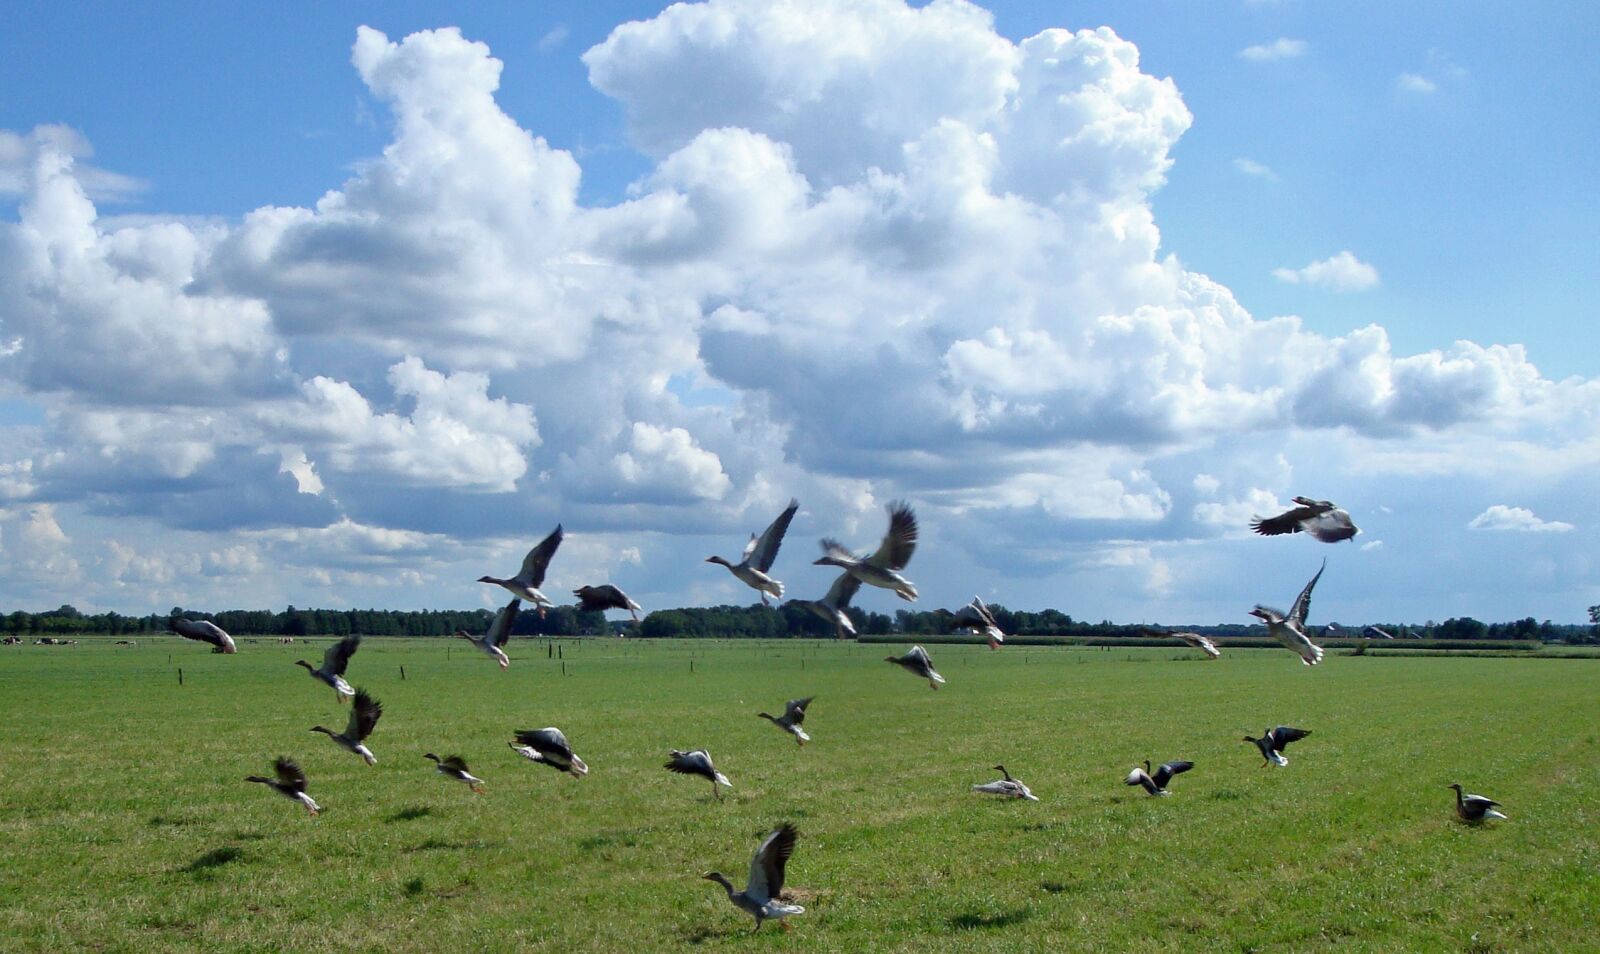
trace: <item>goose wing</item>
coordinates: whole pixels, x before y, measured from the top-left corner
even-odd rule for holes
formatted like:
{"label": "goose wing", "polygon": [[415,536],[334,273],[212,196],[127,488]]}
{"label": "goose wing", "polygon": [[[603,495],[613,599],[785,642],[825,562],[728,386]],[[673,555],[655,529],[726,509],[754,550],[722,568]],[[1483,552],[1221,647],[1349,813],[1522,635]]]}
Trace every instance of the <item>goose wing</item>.
{"label": "goose wing", "polygon": [[555,530],[526,554],[517,578],[535,589],[542,585],[548,564],[562,541],[564,534],[562,527],[559,523]]}
{"label": "goose wing", "polygon": [[785,719],[795,726],[799,726],[803,723],[807,707],[814,697],[806,697],[802,699],[792,700],[786,704]]}
{"label": "goose wing", "polygon": [[597,586],[585,586],[573,592],[579,598],[579,609],[586,611],[603,610],[612,608],[636,611],[640,608],[622,591],[610,583]]}
{"label": "goose wing", "polygon": [[915,645],[901,658],[905,662],[924,674],[931,673],[934,669],[931,659],[923,648],[919,645]]}
{"label": "goose wing", "polygon": [[498,610],[485,637],[485,642],[497,648],[503,648],[509,640],[514,622],[520,610],[521,598],[513,598],[507,605]]}
{"label": "goose wing", "polygon": [[279,784],[296,793],[303,793],[307,785],[307,779],[303,771],[294,760],[285,756],[279,756],[274,763],[274,772]]}
{"label": "goose wing", "polygon": [[382,714],[382,704],[374,699],[363,689],[357,689],[354,698],[345,735],[358,741],[363,741],[370,735]]}
{"label": "goose wing", "polygon": [[918,537],[918,526],[913,511],[907,503],[900,501],[889,504],[890,523],[889,528],[878,549],[865,561],[873,565],[897,571],[905,567],[913,555]]}
{"label": "goose wing", "polygon": [[1267,733],[1273,748],[1280,751],[1287,745],[1293,742],[1301,740],[1311,734],[1310,730],[1304,730],[1287,726],[1277,726]]}
{"label": "goose wing", "polygon": [[1326,567],[1325,557],[1318,571],[1305,586],[1296,599],[1287,618],[1303,625],[1308,613],[1312,591]]}
{"label": "goose wing", "polygon": [[227,633],[212,622],[204,620],[191,620],[176,616],[171,623],[172,629],[179,635],[187,639],[203,642],[225,651],[233,647],[233,641]]}
{"label": "goose wing", "polygon": [[835,580],[822,601],[826,605],[842,611],[846,608],[859,590],[862,582],[850,572],[844,572]]}
{"label": "goose wing", "polygon": [[792,824],[785,822],[767,836],[756,851],[752,859],[748,884],[745,893],[753,899],[763,903],[780,896],[784,884],[786,863],[794,849],[798,834]]}
{"label": "goose wing", "polygon": [[798,501],[792,497],[787,507],[765,530],[758,538],[752,538],[752,544],[747,547],[743,561],[764,573],[770,569],[778,553],[784,536],[798,508]]}
{"label": "goose wing", "polygon": [[1492,807],[1503,807],[1500,803],[1490,798],[1484,796],[1473,794],[1468,794],[1463,796],[1463,800],[1464,804],[1482,810],[1486,810]]}
{"label": "goose wing", "polygon": [[322,669],[329,674],[342,676],[345,672],[350,658],[359,647],[361,640],[360,636],[354,635],[343,638],[328,648],[325,652]]}
{"label": "goose wing", "polygon": [[467,765],[462,757],[458,755],[451,755],[439,761],[439,766],[448,772],[454,774],[468,774],[469,770]]}
{"label": "goose wing", "polygon": [[688,752],[672,750],[668,762],[663,766],[676,773],[698,775],[710,778],[715,776],[715,770],[707,750],[696,750]]}
{"label": "goose wing", "polygon": [[1172,777],[1192,769],[1194,764],[1190,761],[1176,760],[1161,764],[1156,770],[1153,779],[1158,787],[1165,788]]}
{"label": "goose wing", "polygon": [[571,747],[563,733],[557,727],[547,727],[539,730],[520,730],[516,732],[516,739],[521,744],[530,746],[542,753],[559,755],[571,760],[573,753]]}

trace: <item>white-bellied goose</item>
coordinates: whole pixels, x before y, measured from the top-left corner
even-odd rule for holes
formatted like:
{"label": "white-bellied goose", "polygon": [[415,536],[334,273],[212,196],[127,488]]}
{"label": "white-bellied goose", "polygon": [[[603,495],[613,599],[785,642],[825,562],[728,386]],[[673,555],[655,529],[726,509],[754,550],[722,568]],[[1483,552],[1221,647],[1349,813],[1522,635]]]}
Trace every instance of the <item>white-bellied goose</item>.
{"label": "white-bellied goose", "polygon": [[820,541],[824,556],[813,562],[819,565],[831,565],[840,567],[863,583],[891,590],[906,601],[915,601],[918,596],[916,587],[899,573],[908,563],[914,552],[918,537],[918,527],[913,511],[904,501],[889,504],[890,526],[877,551],[866,557],[861,557],[844,548],[838,541],[827,537]]}
{"label": "white-bellied goose", "polygon": [[1463,794],[1463,787],[1458,783],[1452,783],[1449,787],[1455,791],[1456,795],[1455,809],[1458,816],[1464,821],[1475,824],[1490,819],[1507,819],[1507,816],[1496,810],[1502,804],[1485,796],[1474,794]]}
{"label": "white-bellied goose", "polygon": [[633,619],[637,621],[642,608],[617,587],[610,584],[596,586],[583,586],[573,592],[578,599],[578,609],[582,611],[604,611],[608,609],[624,609],[630,612]]}
{"label": "white-bellied goose", "polygon": [[204,620],[191,620],[183,617],[173,616],[169,624],[172,631],[184,638],[209,644],[213,647],[212,652],[223,654],[236,654],[237,650],[234,640],[230,635],[214,623]]}
{"label": "white-bellied goose", "polygon": [[1005,635],[998,625],[991,610],[978,596],[974,596],[973,601],[951,614],[953,628],[964,629],[986,637],[990,648],[995,651],[1003,644]]}
{"label": "white-bellied goose", "polygon": [[936,690],[938,686],[946,681],[940,674],[936,672],[927,653],[920,645],[915,645],[903,655],[898,657],[890,656],[885,657],[885,661],[898,665],[915,674],[929,680],[930,688]]}
{"label": "white-bellied goose", "polygon": [[1135,767],[1125,780],[1126,785],[1140,785],[1152,796],[1168,796],[1167,785],[1174,776],[1193,769],[1193,762],[1184,760],[1176,760],[1163,763],[1151,774],[1149,760],[1145,760],[1143,768]]}
{"label": "white-bellied goose", "polygon": [[343,677],[351,657],[360,646],[361,636],[353,635],[339,640],[325,651],[322,667],[316,668],[304,660],[297,660],[295,664],[306,668],[311,676],[335,689],[340,701],[354,694],[354,690]]}
{"label": "white-bellied goose", "polygon": [[1002,772],[1003,778],[992,782],[980,784],[974,784],[971,788],[975,791],[1007,797],[1037,801],[1039,800],[1022,781],[1011,776],[1003,765],[998,764],[993,768]]}
{"label": "white-bellied goose", "polygon": [[585,762],[575,754],[562,731],[554,726],[536,730],[517,730],[516,741],[507,744],[515,751],[532,761],[544,764],[577,778],[589,773]]}
{"label": "white-bellied goose", "polygon": [[1300,593],[1287,616],[1275,609],[1258,604],[1250,613],[1266,622],[1269,633],[1287,647],[1299,654],[1304,665],[1315,666],[1323,659],[1324,650],[1312,642],[1305,630],[1305,622],[1313,589],[1325,569],[1325,559],[1321,567]]}
{"label": "white-bellied goose", "polygon": [[663,764],[665,768],[678,774],[695,775],[707,779],[711,782],[714,796],[720,801],[722,797],[717,786],[733,787],[725,775],[716,769],[708,752],[704,748],[691,751],[670,750],[668,763]]}
{"label": "white-bellied goose", "polygon": [[717,883],[725,889],[731,902],[738,908],[754,917],[756,931],[766,919],[777,919],[786,931],[790,926],[783,918],[805,912],[802,906],[781,901],[781,893],[784,882],[786,862],[794,850],[798,831],[789,823],[783,823],[763,840],[753,856],[747,885],[743,892],[736,892],[728,878],[719,872],[708,872],[703,878]]}
{"label": "white-bellied goose", "polygon": [[834,626],[836,638],[841,639],[856,635],[856,629],[846,610],[861,585],[859,579],[847,572],[842,572],[820,601],[794,600]]}
{"label": "white-bellied goose", "polygon": [[782,542],[784,536],[798,508],[798,501],[792,498],[787,507],[766,529],[759,537],[752,535],[743,552],[741,563],[734,564],[719,556],[708,557],[706,562],[723,565],[739,580],[759,592],[763,605],[769,605],[768,597],[781,598],[785,589],[782,583],[768,575]]}
{"label": "white-bellied goose", "polygon": [[509,659],[503,650],[510,637],[512,628],[519,611],[521,603],[520,598],[513,598],[508,604],[498,610],[487,631],[483,637],[476,637],[464,630],[457,630],[456,636],[467,639],[473,645],[495,660],[503,671],[509,667]]}
{"label": "white-bellied goose", "polygon": [[1287,744],[1309,737],[1310,731],[1287,726],[1278,726],[1265,730],[1261,738],[1245,736],[1242,740],[1255,744],[1264,758],[1262,768],[1269,764],[1275,764],[1281,767],[1288,765],[1288,760],[1282,753]]}
{"label": "white-bellied goose", "polygon": [[333,741],[345,749],[363,758],[369,766],[377,763],[376,758],[364,742],[369,737],[382,714],[382,705],[363,689],[356,689],[346,729],[338,734],[321,725],[314,726],[311,731],[326,734]]}
{"label": "white-bellied goose", "polygon": [[538,608],[542,618],[546,607],[555,605],[538,589],[542,584],[550,561],[563,539],[563,530],[559,523],[555,530],[526,554],[519,572],[511,579],[501,579],[486,575],[479,578],[479,582],[500,585],[517,597],[528,601]]}
{"label": "white-bellied goose", "polygon": [[426,753],[424,757],[436,763],[436,771],[447,777],[466,784],[477,794],[484,794],[483,780],[471,775],[467,765],[462,757],[458,755],[453,755],[442,759],[433,753]]}
{"label": "white-bellied goose", "polygon": [[1292,499],[1298,506],[1274,517],[1253,519],[1250,525],[1252,530],[1261,535],[1279,535],[1305,531],[1321,542],[1334,543],[1351,539],[1359,532],[1347,512],[1329,501],[1296,496]]}
{"label": "white-bellied goose", "polygon": [[287,757],[278,757],[274,763],[275,778],[268,778],[254,775],[246,777],[245,781],[263,784],[282,795],[303,804],[311,816],[319,815],[320,807],[306,791],[307,783],[306,776],[295,761]]}
{"label": "white-bellied goose", "polygon": [[757,713],[758,717],[766,719],[779,728],[793,735],[799,745],[803,746],[806,741],[810,741],[810,736],[802,729],[807,707],[814,697],[805,698],[787,701],[784,716],[774,717],[764,711]]}
{"label": "white-bellied goose", "polygon": [[1220,651],[1212,640],[1200,634],[1189,631],[1167,632],[1146,627],[1140,629],[1141,635],[1153,638],[1175,638],[1194,648],[1202,650],[1210,660],[1220,657]]}

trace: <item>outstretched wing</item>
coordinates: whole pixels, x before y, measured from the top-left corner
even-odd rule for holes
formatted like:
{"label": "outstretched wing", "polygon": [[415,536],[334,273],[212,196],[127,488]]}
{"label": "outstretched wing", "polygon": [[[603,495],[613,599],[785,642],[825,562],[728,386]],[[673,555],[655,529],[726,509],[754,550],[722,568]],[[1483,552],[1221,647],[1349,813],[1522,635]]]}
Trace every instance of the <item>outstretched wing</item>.
{"label": "outstretched wing", "polygon": [[1298,622],[1303,626],[1309,609],[1311,594],[1315,586],[1326,567],[1325,557],[1318,572],[1306,585],[1296,599],[1287,618]]}
{"label": "outstretched wing", "polygon": [[1158,787],[1165,788],[1172,777],[1192,769],[1194,764],[1190,761],[1180,761],[1163,762],[1156,770],[1153,779]]}
{"label": "outstretched wing", "polygon": [[860,580],[849,572],[843,572],[836,580],[827,593],[822,602],[842,611],[847,607],[858,591],[861,585]]}
{"label": "outstretched wing", "polygon": [[353,701],[352,708],[345,734],[362,742],[370,735],[382,714],[382,704],[374,699],[363,689],[357,689]]}
{"label": "outstretched wing", "polygon": [[439,764],[449,772],[465,774],[469,772],[468,766],[460,755],[453,755],[443,759]]}
{"label": "outstretched wing", "polygon": [[785,822],[767,836],[758,848],[752,860],[746,895],[763,902],[779,896],[783,888],[786,862],[794,850],[798,833],[791,823]]}
{"label": "outstretched wing", "polygon": [[556,529],[526,554],[518,578],[527,582],[529,586],[536,588],[542,585],[548,564],[562,541],[564,535],[562,527],[559,523]]}
{"label": "outstretched wing", "polygon": [[503,648],[509,640],[514,622],[520,610],[521,598],[513,598],[507,605],[498,610],[485,637],[486,641],[497,648]]}
{"label": "outstretched wing", "polygon": [[714,775],[714,767],[708,752],[704,750],[696,750],[689,752],[684,752],[673,750],[670,755],[669,760],[664,767],[676,773],[700,775],[710,777]]}
{"label": "outstretched wing", "polygon": [[334,675],[344,675],[350,658],[359,647],[361,640],[361,636],[353,635],[342,639],[327,649],[324,656],[323,670]]}
{"label": "outstretched wing", "polygon": [[805,716],[807,707],[814,697],[804,697],[806,698],[789,701],[786,706],[785,718],[797,727],[802,724]]}
{"label": "outstretched wing", "polygon": [[745,559],[751,566],[765,573],[770,569],[778,553],[784,536],[798,508],[798,501],[792,498],[787,507],[766,529],[747,552]]}
{"label": "outstretched wing", "polygon": [[1287,726],[1278,726],[1269,732],[1274,748],[1280,750],[1290,743],[1301,740],[1311,734],[1310,730],[1304,730]]}
{"label": "outstretched wing", "polygon": [[307,783],[305,774],[294,760],[285,756],[281,756],[274,761],[274,771],[279,783],[297,793],[305,791]]}
{"label": "outstretched wing", "polygon": [[542,753],[556,753],[569,758],[573,755],[571,748],[563,733],[556,727],[548,727],[537,730],[520,730],[516,732],[516,738],[519,743],[530,746]]}
{"label": "outstretched wing", "polygon": [[905,567],[913,555],[918,537],[918,527],[913,511],[907,503],[900,501],[889,504],[890,523],[888,531],[878,549],[865,561],[876,566],[893,570],[899,570]]}

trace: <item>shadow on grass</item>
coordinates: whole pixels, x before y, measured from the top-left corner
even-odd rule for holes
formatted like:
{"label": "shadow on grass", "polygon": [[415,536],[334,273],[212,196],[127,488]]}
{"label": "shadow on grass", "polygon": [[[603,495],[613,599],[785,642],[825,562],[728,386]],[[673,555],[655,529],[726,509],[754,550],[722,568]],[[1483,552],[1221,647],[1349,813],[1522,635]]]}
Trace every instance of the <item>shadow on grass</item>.
{"label": "shadow on grass", "polygon": [[217,848],[203,854],[178,870],[182,872],[195,874],[209,871],[239,860],[243,857],[243,853],[239,848],[230,845]]}
{"label": "shadow on grass", "polygon": [[395,823],[407,821],[411,821],[430,816],[433,812],[432,808],[427,806],[414,806],[399,810],[384,820],[389,823]]}
{"label": "shadow on grass", "polygon": [[1031,917],[1031,910],[1024,908],[996,914],[970,912],[950,917],[946,920],[953,927],[964,930],[983,928],[998,928],[1023,923]]}
{"label": "shadow on grass", "polygon": [[681,937],[687,943],[693,945],[703,944],[709,941],[727,939],[754,933],[750,928],[739,929],[732,927],[715,928],[703,925],[682,932]]}

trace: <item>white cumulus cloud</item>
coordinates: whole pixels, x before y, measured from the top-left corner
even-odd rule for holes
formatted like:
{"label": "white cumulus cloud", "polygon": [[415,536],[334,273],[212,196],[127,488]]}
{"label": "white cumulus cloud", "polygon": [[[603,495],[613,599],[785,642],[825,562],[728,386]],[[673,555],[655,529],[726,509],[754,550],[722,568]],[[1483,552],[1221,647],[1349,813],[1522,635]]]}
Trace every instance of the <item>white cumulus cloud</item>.
{"label": "white cumulus cloud", "polygon": [[1302,284],[1334,292],[1348,292],[1366,290],[1378,284],[1379,276],[1376,268],[1357,259],[1351,251],[1344,250],[1324,260],[1314,262],[1298,269],[1280,268],[1273,270],[1273,276],[1282,281],[1292,284]]}
{"label": "white cumulus cloud", "polygon": [[1566,522],[1541,519],[1527,508],[1496,504],[1489,507],[1468,523],[1468,528],[1475,530],[1501,530],[1522,532],[1565,533],[1575,529],[1574,525]]}
{"label": "white cumulus cloud", "polygon": [[1305,40],[1281,37],[1268,43],[1253,45],[1240,50],[1238,54],[1239,58],[1254,62],[1269,62],[1297,58],[1304,55],[1309,48]]}

